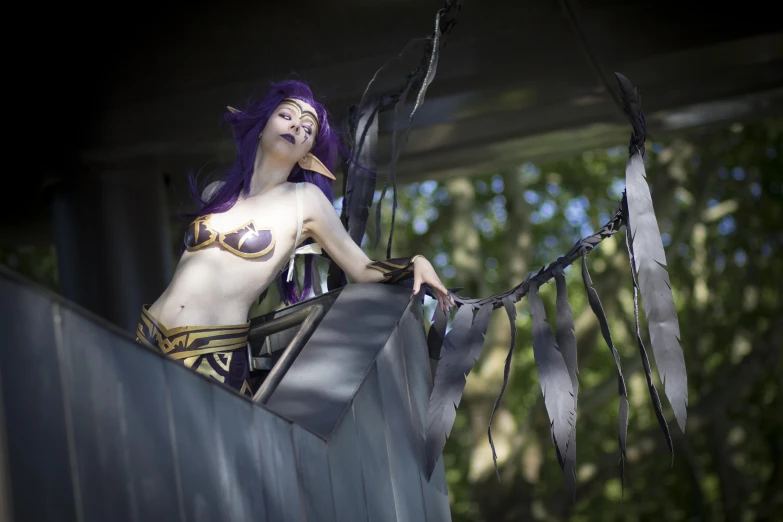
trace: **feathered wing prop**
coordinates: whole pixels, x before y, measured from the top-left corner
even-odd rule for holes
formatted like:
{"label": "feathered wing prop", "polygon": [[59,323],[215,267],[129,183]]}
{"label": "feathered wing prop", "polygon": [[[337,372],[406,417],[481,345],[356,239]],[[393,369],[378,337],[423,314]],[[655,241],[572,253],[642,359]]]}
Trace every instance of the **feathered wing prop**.
{"label": "feathered wing prop", "polygon": [[[578,378],[577,346],[572,312],[568,297],[566,282],[562,268],[554,273],[557,291],[556,302],[556,330],[555,337],[558,348],[566,365],[571,382],[573,393],[574,411],[577,415]],[[567,451],[562,465],[567,488],[573,500],[575,498],[576,482],[576,417],[574,417],[574,426],[571,431],[567,446]]]}
{"label": "feathered wing prop", "polygon": [[440,356],[448,320],[448,314],[443,310],[438,307],[435,311],[432,323],[428,333],[427,339],[428,351],[430,360],[432,377],[434,378],[437,365]]}
{"label": "feathered wing prop", "polygon": [[514,305],[512,296],[508,295],[503,297],[502,302],[508,316],[511,331],[509,351],[504,366],[504,377],[502,386],[497,398],[493,406],[488,425],[488,437],[492,452],[494,466],[498,480],[500,480],[499,471],[497,464],[497,456],[491,431],[491,424],[500,402],[508,381],[514,348],[516,344],[516,309]]}
{"label": "feathered wing prop", "polygon": [[[680,425],[684,430],[687,404],[687,383],[683,356],[679,343],[679,330],[659,231],[655,217],[642,161],[645,127],[638,96],[628,80],[618,74],[626,111],[633,125],[631,155],[626,172],[626,194],[613,218],[594,234],[576,242],[569,252],[510,290],[484,298],[469,298],[453,295],[458,310],[437,364],[426,424],[426,475],[430,477],[450,432],[465,383],[464,378],[469,372],[481,351],[482,336],[468,335],[479,320],[471,321],[473,310],[478,309],[488,317],[491,310],[502,306],[507,310],[511,324],[512,342],[506,362],[502,387],[493,408],[493,416],[507,383],[516,336],[514,304],[527,295],[533,323],[533,349],[557,455],[570,492],[575,490],[576,439],[575,427],[578,391],[576,348],[572,315],[566,290],[563,269],[582,258],[582,275],[589,303],[599,322],[603,337],[616,362],[620,400],[618,416],[618,439],[621,455],[623,485],[628,417],[628,401],[619,355],[613,344],[604,312],[589,275],[585,258],[600,242],[616,233],[625,224],[634,286],[634,302],[638,342],[656,415],[671,447],[671,439],[653,383],[639,328],[637,297],[637,289],[641,291],[653,349],[665,390]],[[554,338],[546,321],[543,304],[536,290],[554,277],[557,285],[557,324]],[[429,335],[435,345],[446,325],[440,324]],[[490,428],[487,435],[496,460]]]}
{"label": "feathered wing prop", "polygon": [[[635,329],[636,337],[642,361],[649,392],[657,419],[666,439],[672,457],[673,459],[673,444],[667,423],[664,417],[661,403],[657,391],[653,382],[651,370],[647,353],[642,340],[639,319],[638,296],[638,286],[634,272],[633,256],[629,255],[629,260],[631,263],[631,270],[633,281],[633,297],[634,309]],[[630,228],[626,226],[626,243],[629,254],[632,250],[630,232]],[[623,213],[627,216],[627,208]]]}
{"label": "feathered wing prop", "polygon": [[[387,102],[385,96],[376,96],[369,99],[362,99],[359,105],[351,106],[341,122],[342,132],[348,138],[349,156],[342,159],[343,174],[343,204],[340,218],[343,225],[355,243],[361,245],[376,186],[377,178],[378,130],[380,113]],[[345,284],[343,270],[332,260],[329,265],[327,285],[330,291]]]}
{"label": "feathered wing prop", "polygon": [[[426,432],[437,438],[439,444],[444,445],[453,425],[456,414],[456,409],[460,403],[467,376],[481,353],[492,310],[491,303],[480,307],[474,318],[474,308],[469,305],[461,306],[456,312],[451,329],[445,336],[438,365],[438,372],[435,377],[435,386],[444,391],[436,402],[429,402],[426,426]],[[427,452],[427,465],[430,475],[440,457],[440,453]]]}
{"label": "feathered wing prop", "polygon": [[640,97],[627,78],[617,72],[616,76],[620,87],[625,111],[634,129],[630,144],[630,156],[626,168],[626,191],[627,207],[626,224],[630,231],[630,255],[641,295],[653,352],[661,381],[664,385],[664,390],[681,430],[685,431],[688,397],[687,380],[683,353],[679,343],[680,333],[678,319],[674,303],[661,236],[654,211],[643,160],[646,127]]}
{"label": "feathered wing prop", "polygon": [[360,104],[357,111],[351,113],[357,120],[354,126],[349,124],[352,131],[350,152],[352,157],[356,162],[346,159],[343,163],[344,177],[343,206],[342,219],[351,237],[355,243],[360,245],[365,231],[365,227],[369,214],[369,205],[353,204],[354,200],[361,202],[372,202],[377,176],[378,122],[382,101],[381,97],[375,97]]}
{"label": "feathered wing prop", "polygon": [[[342,187],[344,196],[341,220],[355,242],[361,246],[377,183],[377,165],[378,121],[382,113],[392,110],[390,163],[385,178],[380,200],[376,207],[376,224],[375,239],[376,247],[381,235],[381,205],[391,182],[393,198],[392,215],[386,257],[390,259],[394,224],[397,204],[396,195],[396,164],[407,142],[414,117],[423,102],[427,90],[435,77],[440,50],[444,44],[444,36],[456,25],[456,16],[461,7],[461,0],[446,0],[444,5],[436,14],[434,31],[418,64],[409,74],[399,90],[391,94],[380,94],[368,99],[367,94],[380,71],[385,68],[386,63],[373,75],[358,105],[352,106],[343,118],[343,133],[350,137],[351,143],[349,150],[351,158],[357,161],[359,165],[350,160],[343,161],[344,182]],[[398,120],[411,92],[416,94],[414,105],[410,113],[403,137],[399,139]],[[329,270],[329,288],[333,289],[343,284],[343,271],[332,261]]]}
{"label": "feathered wing prop", "polygon": [[[535,342],[541,349],[533,349],[546,406],[552,425],[552,435],[556,443],[558,460],[563,468],[570,490],[575,484],[574,474],[576,457],[575,433],[576,399],[576,343],[573,331],[573,321],[563,285],[559,296],[556,339],[563,339],[561,348],[553,337],[550,344],[540,327]],[[508,291],[485,298],[467,298],[456,295],[452,296],[458,307],[483,308],[489,306],[493,309],[503,306],[509,316],[512,336],[511,344],[505,365],[503,382],[494,406],[492,416],[496,410],[508,382],[516,335],[514,304],[562,271],[580,257],[589,252],[603,240],[617,232],[623,224],[621,209],[602,227],[593,235],[578,241],[568,253]],[[430,399],[425,443],[427,459],[426,475],[429,479],[446,442],[445,434],[449,434],[455,415],[444,416],[440,411],[444,404],[459,404],[465,384],[458,388],[446,385],[449,381],[447,373],[453,365],[444,360],[447,352],[451,359],[462,360],[471,367],[463,371],[466,376],[476,359],[463,357],[468,345],[457,345],[446,352],[445,343],[441,359],[437,365],[434,384]],[[531,311],[538,312],[536,321],[542,320],[547,323],[542,309],[531,303]],[[494,442],[491,438],[491,418],[488,434],[495,461]],[[437,419],[438,423],[430,423],[429,418]],[[455,316],[453,330],[458,323]],[[537,303],[543,304],[536,294]],[[431,328],[430,335],[437,339]],[[456,336],[453,341],[459,340],[460,336]]]}
{"label": "feathered wing prop", "polygon": [[621,483],[624,490],[624,465],[626,458],[626,446],[629,404],[627,398],[627,392],[621,366],[620,356],[614,346],[608,326],[608,322],[602,307],[597,291],[593,288],[587,265],[586,256],[582,256],[582,276],[590,307],[598,320],[602,335],[614,358],[616,365],[618,381],[618,392],[620,399],[618,414],[618,439],[621,455]]}
{"label": "feathered wing prop", "polygon": [[[422,58],[421,62],[409,75],[400,97],[394,108],[394,117],[392,123],[392,141],[391,160],[382,192],[376,208],[376,245],[380,235],[381,207],[389,182],[392,182],[393,195],[392,213],[386,252],[386,257],[390,258],[391,254],[393,235],[397,204],[396,181],[396,165],[403,148],[407,144],[415,114],[423,102],[426,91],[434,79],[436,73],[440,50],[444,43],[445,36],[456,24],[456,16],[461,7],[461,0],[446,0],[444,6],[436,13],[434,28],[432,35],[429,39],[427,49]],[[411,90],[417,91],[415,102],[409,116],[402,143],[397,143],[397,120],[400,108]]]}
{"label": "feathered wing prop", "polygon": [[406,83],[393,107],[391,150],[391,160],[389,164],[384,183],[379,200],[376,206],[376,219],[375,244],[376,248],[381,235],[381,213],[382,203],[385,197],[389,182],[391,179],[393,199],[392,214],[386,258],[391,258],[390,248],[393,235],[393,230],[396,214],[397,201],[396,197],[396,165],[404,145],[402,146],[398,145],[398,133],[396,129],[396,123],[399,116],[400,110],[405,103],[414,83],[415,76],[411,75]]}
{"label": "feathered wing prop", "polygon": [[[534,287],[528,295],[528,302],[530,309],[532,321],[532,332],[534,356],[538,371],[538,377],[550,422],[551,432],[559,463],[564,470],[568,453],[568,444],[575,426],[576,415],[575,410],[574,394],[568,369],[549,326],[546,320],[545,309],[542,301],[538,293],[538,288]],[[568,477],[566,482],[573,488],[572,497],[575,491],[575,482]]]}

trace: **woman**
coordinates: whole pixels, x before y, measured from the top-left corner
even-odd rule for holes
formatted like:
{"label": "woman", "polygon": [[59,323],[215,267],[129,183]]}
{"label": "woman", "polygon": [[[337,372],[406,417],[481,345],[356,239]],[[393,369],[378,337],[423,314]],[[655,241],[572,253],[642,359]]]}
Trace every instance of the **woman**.
{"label": "woman", "polygon": [[170,285],[153,304],[144,306],[137,333],[140,342],[184,363],[188,367],[228,385],[242,394],[251,395],[246,347],[249,326],[248,315],[251,305],[288,264],[283,285],[284,300],[288,303],[295,302],[307,295],[312,266],[306,268],[304,288],[300,296],[296,295],[292,272],[295,249],[308,239],[318,242],[309,249],[323,248],[354,283],[387,282],[414,277],[413,293],[417,295],[423,282],[435,291],[441,309],[447,310],[455,304],[429,262],[423,256],[375,262],[371,261],[344,229],[332,204],[331,171],[336,161],[339,144],[329,125],[325,108],[314,100],[309,86],[296,80],[273,84],[270,92],[246,111],[230,110],[225,119],[231,124],[238,152],[236,160],[223,181],[210,184],[199,198],[200,210],[184,237],[184,250]]}

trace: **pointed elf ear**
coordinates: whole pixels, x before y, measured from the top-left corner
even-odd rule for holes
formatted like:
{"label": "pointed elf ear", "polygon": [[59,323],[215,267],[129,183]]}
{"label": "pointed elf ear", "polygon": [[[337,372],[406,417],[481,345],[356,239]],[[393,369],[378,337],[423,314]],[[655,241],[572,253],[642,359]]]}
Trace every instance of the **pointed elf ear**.
{"label": "pointed elf ear", "polygon": [[231,106],[227,106],[227,109],[231,112],[235,114],[236,114],[243,112]]}
{"label": "pointed elf ear", "polygon": [[316,157],[312,153],[308,153],[306,156],[298,161],[299,166],[303,169],[312,171],[323,175],[332,180],[337,180],[334,176],[324,164]]}

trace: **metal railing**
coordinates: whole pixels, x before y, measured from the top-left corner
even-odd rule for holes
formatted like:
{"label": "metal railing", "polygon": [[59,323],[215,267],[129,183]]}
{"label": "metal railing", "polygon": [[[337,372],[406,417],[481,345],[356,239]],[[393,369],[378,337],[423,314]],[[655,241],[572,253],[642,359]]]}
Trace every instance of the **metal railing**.
{"label": "metal railing", "polygon": [[[288,344],[280,357],[270,370],[253,397],[254,402],[262,404],[266,403],[306,343],[312,335],[326,312],[326,307],[321,303],[313,303],[287,314],[275,318],[261,325],[253,330],[254,335],[267,337],[299,325],[298,331]],[[251,352],[250,357],[250,370],[265,369],[263,362],[265,357],[253,357]]]}

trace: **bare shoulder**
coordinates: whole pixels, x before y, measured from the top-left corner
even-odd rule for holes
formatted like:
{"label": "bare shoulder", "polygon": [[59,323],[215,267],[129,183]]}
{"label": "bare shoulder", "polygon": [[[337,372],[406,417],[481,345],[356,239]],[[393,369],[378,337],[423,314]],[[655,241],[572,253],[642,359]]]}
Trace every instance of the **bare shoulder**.
{"label": "bare shoulder", "polygon": [[202,200],[206,202],[210,201],[225,184],[225,181],[218,180],[212,182],[206,186],[202,193]]}
{"label": "bare shoulder", "polygon": [[327,210],[334,210],[333,204],[329,201],[323,192],[315,184],[305,182],[307,183],[303,183],[303,190],[305,202],[307,207],[318,210],[319,212],[323,212]]}
{"label": "bare shoulder", "polygon": [[312,233],[316,235],[322,234],[329,230],[338,229],[342,229],[338,213],[332,203],[321,190],[318,186],[310,183],[304,183],[304,189],[305,228],[308,234]]}

